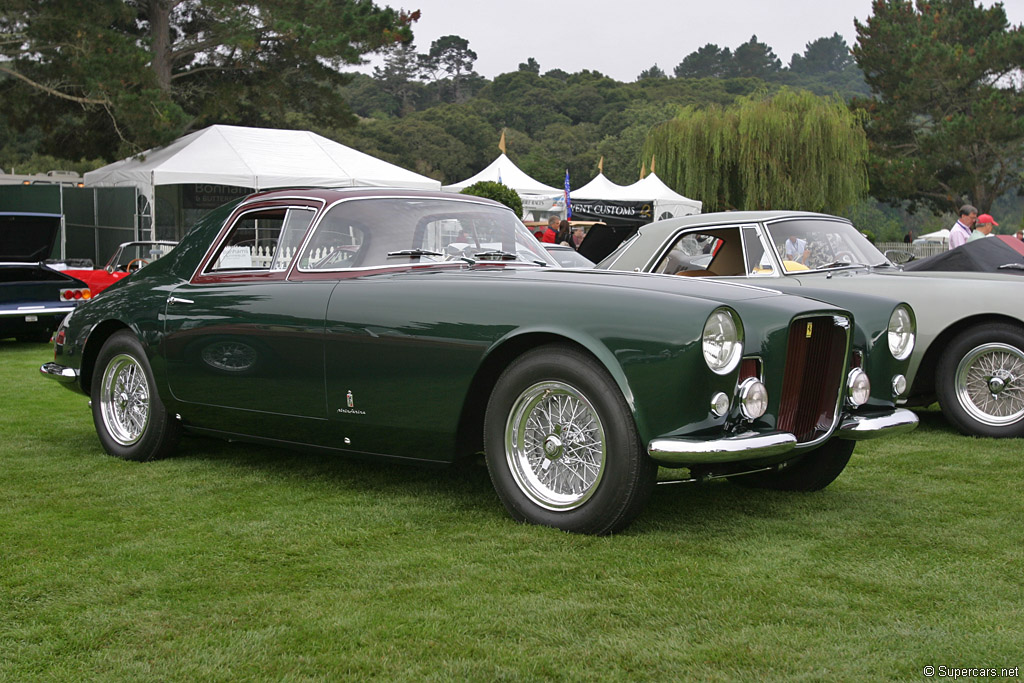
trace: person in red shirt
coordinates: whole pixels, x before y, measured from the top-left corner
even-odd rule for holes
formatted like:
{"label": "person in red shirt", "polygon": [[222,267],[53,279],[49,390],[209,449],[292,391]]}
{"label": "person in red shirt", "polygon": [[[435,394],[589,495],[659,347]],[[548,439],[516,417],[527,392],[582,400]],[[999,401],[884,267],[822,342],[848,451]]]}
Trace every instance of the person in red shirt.
{"label": "person in red shirt", "polygon": [[539,228],[534,232],[534,235],[539,241],[547,243],[555,243],[557,234],[557,230],[560,219],[555,214],[549,217],[547,227]]}

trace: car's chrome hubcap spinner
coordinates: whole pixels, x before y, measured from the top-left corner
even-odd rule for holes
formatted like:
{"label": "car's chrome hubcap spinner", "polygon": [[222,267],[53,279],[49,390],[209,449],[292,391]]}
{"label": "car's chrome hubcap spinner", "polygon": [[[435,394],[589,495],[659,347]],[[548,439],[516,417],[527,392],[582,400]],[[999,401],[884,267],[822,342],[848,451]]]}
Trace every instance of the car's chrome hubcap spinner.
{"label": "car's chrome hubcap spinner", "polygon": [[1012,424],[1024,418],[1024,354],[1014,346],[1000,343],[988,343],[975,348],[959,362],[956,373],[957,398],[964,410],[973,418],[986,425],[997,426]]}
{"label": "car's chrome hubcap spinner", "polygon": [[507,423],[505,443],[508,464],[518,487],[535,503],[547,509],[562,511],[579,507],[593,495],[603,474],[606,454],[604,429],[596,410],[579,390],[563,382],[549,381],[536,384],[526,389],[514,404]]}

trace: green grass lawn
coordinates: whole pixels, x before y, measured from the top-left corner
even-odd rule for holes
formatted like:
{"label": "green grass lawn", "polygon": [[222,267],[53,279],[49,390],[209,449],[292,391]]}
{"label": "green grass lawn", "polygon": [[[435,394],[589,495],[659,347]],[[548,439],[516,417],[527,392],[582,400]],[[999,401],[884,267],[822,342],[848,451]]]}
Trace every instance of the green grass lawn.
{"label": "green grass lawn", "polygon": [[1014,667],[1024,665],[1024,531],[1024,443],[957,436],[936,411],[921,412],[922,427],[908,435],[859,444],[847,471],[822,493],[796,494],[748,490],[726,482],[659,486],[648,509],[626,533],[608,538],[583,537],[514,523],[504,513],[480,461],[441,471],[386,465],[194,438],[184,438],[177,458],[139,465],[105,456],[95,435],[86,399],[38,376],[38,366],[53,356],[48,346],[0,343],[0,680],[541,680],[922,680],[924,666]]}

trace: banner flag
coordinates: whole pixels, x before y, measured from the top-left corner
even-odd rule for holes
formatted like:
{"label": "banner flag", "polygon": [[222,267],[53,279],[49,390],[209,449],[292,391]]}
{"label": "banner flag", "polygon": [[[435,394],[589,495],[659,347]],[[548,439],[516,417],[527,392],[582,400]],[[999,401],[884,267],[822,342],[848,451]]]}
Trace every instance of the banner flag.
{"label": "banner flag", "polygon": [[568,169],[566,169],[564,183],[564,190],[566,209],[566,220],[571,219],[572,215],[572,210],[570,198],[570,177]]}

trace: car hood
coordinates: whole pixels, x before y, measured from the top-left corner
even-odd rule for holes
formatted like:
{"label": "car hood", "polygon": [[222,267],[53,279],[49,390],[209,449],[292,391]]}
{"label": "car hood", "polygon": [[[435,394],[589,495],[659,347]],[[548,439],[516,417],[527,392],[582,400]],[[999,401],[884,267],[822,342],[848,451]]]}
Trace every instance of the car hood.
{"label": "car hood", "polygon": [[39,262],[51,257],[52,252],[60,227],[61,216],[56,214],[20,213],[0,212],[0,262]]}

